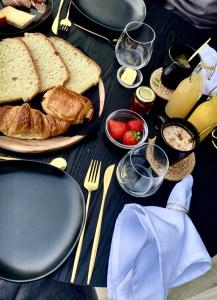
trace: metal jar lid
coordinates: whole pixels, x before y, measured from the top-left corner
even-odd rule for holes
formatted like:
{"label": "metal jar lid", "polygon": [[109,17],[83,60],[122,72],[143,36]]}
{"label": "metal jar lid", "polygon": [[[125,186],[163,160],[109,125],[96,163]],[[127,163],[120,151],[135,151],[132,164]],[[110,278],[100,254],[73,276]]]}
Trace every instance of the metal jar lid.
{"label": "metal jar lid", "polygon": [[136,89],[136,96],[140,101],[145,102],[153,102],[155,100],[156,96],[154,92],[151,88],[145,86],[141,86]]}

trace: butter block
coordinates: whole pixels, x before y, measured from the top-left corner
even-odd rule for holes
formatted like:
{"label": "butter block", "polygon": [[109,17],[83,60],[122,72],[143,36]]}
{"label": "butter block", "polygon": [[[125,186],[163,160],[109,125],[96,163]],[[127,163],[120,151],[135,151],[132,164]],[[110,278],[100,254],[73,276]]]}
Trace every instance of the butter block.
{"label": "butter block", "polygon": [[11,6],[8,6],[0,10],[0,13],[6,17],[7,23],[20,29],[22,29],[28,26],[36,17],[36,15],[33,15],[17,9]]}
{"label": "butter block", "polygon": [[127,67],[121,76],[121,79],[124,83],[128,85],[132,85],[134,83],[137,76],[137,74],[136,70],[128,68]]}

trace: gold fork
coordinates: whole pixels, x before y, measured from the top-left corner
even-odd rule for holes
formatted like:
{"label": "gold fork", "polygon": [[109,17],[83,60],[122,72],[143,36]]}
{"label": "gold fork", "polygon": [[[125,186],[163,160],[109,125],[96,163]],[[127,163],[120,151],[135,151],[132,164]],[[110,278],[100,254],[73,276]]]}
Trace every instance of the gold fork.
{"label": "gold fork", "polygon": [[86,204],[85,220],[82,231],[77,248],[74,261],[72,273],[71,278],[71,283],[73,283],[75,279],[77,269],[81,251],[84,235],[86,224],[89,206],[90,202],[91,192],[97,190],[99,185],[99,181],[101,168],[101,161],[93,160],[92,159],[86,175],[84,182],[84,187],[87,189],[88,193]]}
{"label": "gold fork", "polygon": [[57,14],[53,22],[52,27],[52,29],[51,27],[53,33],[56,35],[57,35],[58,31],[59,20],[60,14],[64,1],[65,0],[60,0],[60,2]]}
{"label": "gold fork", "polygon": [[79,25],[73,22],[73,24],[69,19],[69,14],[72,2],[73,1],[70,1],[69,6],[67,12],[66,18],[65,18],[60,21],[60,25],[59,29],[62,31],[67,33],[71,27],[72,25],[78,28],[91,34],[99,37],[104,39],[108,42],[113,46],[115,46],[117,39],[113,39],[111,40],[108,38],[90,30]]}

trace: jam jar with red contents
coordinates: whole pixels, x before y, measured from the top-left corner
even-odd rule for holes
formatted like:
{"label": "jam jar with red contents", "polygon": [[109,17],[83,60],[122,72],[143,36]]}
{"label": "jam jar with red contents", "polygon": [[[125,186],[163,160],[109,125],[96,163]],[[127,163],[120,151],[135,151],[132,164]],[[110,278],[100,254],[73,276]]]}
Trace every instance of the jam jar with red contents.
{"label": "jam jar with red contents", "polygon": [[131,110],[136,112],[141,115],[145,115],[149,113],[153,105],[155,98],[156,97],[154,91],[150,88],[145,86],[141,86],[137,88],[130,102],[130,108]]}

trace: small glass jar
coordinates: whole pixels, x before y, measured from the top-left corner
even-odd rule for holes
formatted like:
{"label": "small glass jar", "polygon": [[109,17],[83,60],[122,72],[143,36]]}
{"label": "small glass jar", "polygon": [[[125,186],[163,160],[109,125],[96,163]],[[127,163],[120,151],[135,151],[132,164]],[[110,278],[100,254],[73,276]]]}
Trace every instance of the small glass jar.
{"label": "small glass jar", "polygon": [[156,97],[154,91],[150,88],[145,86],[141,86],[137,88],[130,102],[130,108],[131,110],[136,112],[142,116],[143,116],[149,113],[153,105],[153,103]]}

